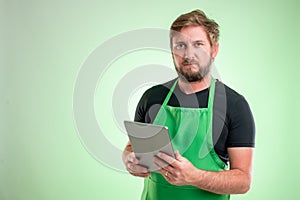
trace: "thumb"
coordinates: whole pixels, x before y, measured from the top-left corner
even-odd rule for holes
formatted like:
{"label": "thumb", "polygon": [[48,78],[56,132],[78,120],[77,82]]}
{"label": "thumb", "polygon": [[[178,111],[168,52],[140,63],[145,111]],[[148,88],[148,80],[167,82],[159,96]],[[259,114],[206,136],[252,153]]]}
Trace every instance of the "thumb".
{"label": "thumb", "polygon": [[181,156],[178,150],[176,150],[175,153],[175,158],[180,161],[180,159],[181,161],[183,157]]}

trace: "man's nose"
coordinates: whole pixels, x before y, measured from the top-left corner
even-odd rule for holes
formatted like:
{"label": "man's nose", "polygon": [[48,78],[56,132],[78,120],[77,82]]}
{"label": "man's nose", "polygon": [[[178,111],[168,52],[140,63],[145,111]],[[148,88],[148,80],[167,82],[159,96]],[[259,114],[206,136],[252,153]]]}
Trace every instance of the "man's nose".
{"label": "man's nose", "polygon": [[184,52],[184,58],[187,59],[193,59],[193,51],[191,47],[186,47],[185,51]]}

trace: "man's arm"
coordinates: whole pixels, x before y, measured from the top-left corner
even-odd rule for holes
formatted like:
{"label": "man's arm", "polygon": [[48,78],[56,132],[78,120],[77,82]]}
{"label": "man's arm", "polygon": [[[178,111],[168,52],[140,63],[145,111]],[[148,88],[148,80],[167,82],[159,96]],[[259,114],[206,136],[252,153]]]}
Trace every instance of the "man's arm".
{"label": "man's arm", "polygon": [[[161,174],[172,184],[177,185],[192,185],[201,189],[215,193],[220,194],[241,194],[245,193],[250,189],[251,179],[251,175],[253,152],[253,148],[243,147],[236,148],[228,148],[228,152],[230,161],[230,170],[217,172],[202,170],[198,169],[192,165],[192,163],[185,158],[180,155],[176,151],[176,159],[162,153],[158,154],[158,157],[167,162],[171,164],[170,165],[160,170]],[[162,166],[163,162],[159,159],[155,158],[154,161],[158,166]]]}
{"label": "man's arm", "polygon": [[253,152],[253,148],[228,148],[228,152],[230,161],[230,170],[218,172],[213,172],[209,171],[199,170],[192,181],[192,185],[211,192],[222,194],[239,194],[246,193],[250,189],[251,181],[252,162]]}

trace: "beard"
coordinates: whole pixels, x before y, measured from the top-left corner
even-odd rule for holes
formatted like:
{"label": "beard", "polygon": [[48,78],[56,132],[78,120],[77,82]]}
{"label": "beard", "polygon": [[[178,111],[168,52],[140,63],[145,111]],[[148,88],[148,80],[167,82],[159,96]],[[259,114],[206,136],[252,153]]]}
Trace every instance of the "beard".
{"label": "beard", "polygon": [[[200,64],[200,63],[194,60],[186,59],[177,67],[175,67],[177,72],[180,79],[186,82],[190,82],[201,81],[210,71],[210,67],[213,61],[210,57],[209,60],[204,63]],[[191,65],[196,66],[197,70],[195,71],[192,70],[190,66],[185,66],[187,65]]]}

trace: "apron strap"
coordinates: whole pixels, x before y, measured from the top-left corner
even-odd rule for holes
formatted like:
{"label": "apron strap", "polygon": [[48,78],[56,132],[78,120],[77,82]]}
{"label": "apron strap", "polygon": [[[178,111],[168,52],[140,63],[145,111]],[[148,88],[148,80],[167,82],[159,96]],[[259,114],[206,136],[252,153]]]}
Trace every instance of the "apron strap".
{"label": "apron strap", "polygon": [[214,98],[215,90],[215,83],[216,81],[214,77],[212,75],[211,78],[211,82],[209,90],[209,93],[208,106],[207,105],[208,109],[212,108],[210,109],[212,110]]}
{"label": "apron strap", "polygon": [[178,78],[174,83],[167,95],[162,105],[163,107],[166,106],[169,100],[170,99],[173,92],[178,81]]}

